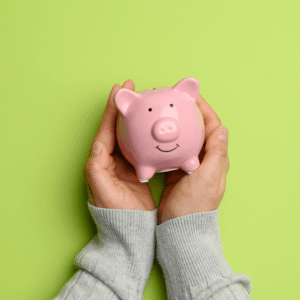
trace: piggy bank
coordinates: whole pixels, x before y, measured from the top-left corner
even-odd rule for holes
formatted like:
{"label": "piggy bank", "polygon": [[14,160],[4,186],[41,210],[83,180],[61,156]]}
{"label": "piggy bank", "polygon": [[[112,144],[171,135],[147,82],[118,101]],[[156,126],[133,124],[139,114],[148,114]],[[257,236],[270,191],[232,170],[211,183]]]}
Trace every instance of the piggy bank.
{"label": "piggy bank", "polygon": [[153,177],[155,173],[172,171],[180,168],[188,174],[193,173],[200,165],[199,158],[199,154],[204,142],[205,134],[204,123],[202,115],[196,103],[196,100],[199,93],[199,83],[194,77],[186,77],[171,88],[170,87],[154,88],[150,90],[144,90],[137,92],[127,89],[121,89],[114,95],[114,102],[118,110],[116,129],[117,140],[121,151],[124,156],[134,167],[138,178],[140,182],[146,182]]}

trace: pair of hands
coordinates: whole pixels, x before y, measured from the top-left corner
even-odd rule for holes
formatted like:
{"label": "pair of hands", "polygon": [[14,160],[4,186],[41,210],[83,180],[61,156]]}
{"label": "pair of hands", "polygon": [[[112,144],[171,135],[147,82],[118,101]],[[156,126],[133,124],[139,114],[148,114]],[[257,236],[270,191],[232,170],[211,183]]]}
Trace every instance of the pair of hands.
{"label": "pair of hands", "polygon": [[[158,225],[173,218],[195,213],[215,210],[219,205],[225,192],[226,176],[229,168],[228,147],[228,130],[225,126],[221,126],[221,122],[218,116],[199,94],[196,103],[203,115],[205,127],[205,140],[204,145],[199,155],[200,166],[194,173],[187,175],[182,169],[166,173],[165,187],[158,210]],[[133,80],[127,80],[122,86],[115,84],[110,93],[103,118],[99,129],[92,143],[89,157],[85,165],[83,173],[86,180],[89,199],[92,205],[103,208],[153,211],[156,207],[151,190],[148,184],[139,182],[134,168],[124,157],[120,150],[116,140],[116,123],[118,111],[113,101],[114,94],[121,88],[126,88],[135,91],[135,86]]]}

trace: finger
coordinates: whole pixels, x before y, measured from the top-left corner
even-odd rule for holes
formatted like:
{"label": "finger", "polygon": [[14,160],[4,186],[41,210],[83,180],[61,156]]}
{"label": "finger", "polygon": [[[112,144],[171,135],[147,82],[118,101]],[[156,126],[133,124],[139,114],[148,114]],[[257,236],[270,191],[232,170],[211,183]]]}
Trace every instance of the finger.
{"label": "finger", "polygon": [[113,98],[115,94],[122,87],[118,84],[115,84],[112,89],[109,96],[105,109],[103,118],[102,119],[101,124],[96,134],[92,143],[91,150],[90,152],[92,152],[93,145],[98,141],[99,141],[103,142],[106,146],[110,154],[113,150],[115,146],[115,127],[118,111],[113,102]]}
{"label": "finger", "polygon": [[113,191],[114,185],[112,178],[110,175],[108,170],[109,166],[110,156],[104,143],[100,142],[96,142],[93,148],[94,151],[98,148],[99,152],[94,152],[87,162],[85,167],[85,171],[88,190],[89,197],[91,204],[100,207],[106,207],[106,201],[109,197],[108,198],[109,191]]}
{"label": "finger", "polygon": [[83,170],[83,176],[86,182],[87,194],[88,192],[88,198],[91,204],[94,205],[95,205],[93,198],[92,192],[90,186],[89,187],[88,177],[86,169],[86,165]]}
{"label": "finger", "polygon": [[118,110],[115,105],[113,99],[115,94],[119,89],[123,88],[134,89],[135,87],[133,81],[129,79],[129,80],[125,81],[122,87],[117,84],[114,85],[110,93],[106,106],[103,118],[101,124],[97,133],[93,141],[92,145],[97,141],[103,142],[106,146],[109,154],[112,153],[115,147],[116,139],[116,125]]}
{"label": "finger", "polygon": [[227,153],[227,157],[224,164],[221,172],[219,188],[219,193],[222,194],[225,192],[226,182],[226,180],[229,168],[229,160],[228,155]]}
{"label": "finger", "polygon": [[228,133],[228,129],[224,126],[220,126],[214,130],[208,138],[207,142],[205,146],[205,152],[202,163],[201,163],[199,168],[195,172],[196,176],[200,176],[201,178],[206,180],[208,184],[219,187],[221,176],[224,171],[224,164],[226,163],[228,150],[228,143],[227,139]]}
{"label": "finger", "polygon": [[199,94],[197,98],[196,103],[198,106],[203,116],[205,128],[205,135],[206,139],[217,127],[221,125],[221,121],[217,114],[216,113],[211,107],[204,99],[200,94]]}
{"label": "finger", "polygon": [[126,88],[134,91],[135,90],[135,86],[134,82],[130,79],[127,80],[123,83],[122,88]]}
{"label": "finger", "polygon": [[86,180],[87,190],[88,194],[88,198],[90,202],[93,206],[96,206],[92,193],[91,187],[90,186],[88,180]]}
{"label": "finger", "polygon": [[202,163],[205,153],[206,141],[205,141],[202,147],[199,155],[199,159],[200,163]]}

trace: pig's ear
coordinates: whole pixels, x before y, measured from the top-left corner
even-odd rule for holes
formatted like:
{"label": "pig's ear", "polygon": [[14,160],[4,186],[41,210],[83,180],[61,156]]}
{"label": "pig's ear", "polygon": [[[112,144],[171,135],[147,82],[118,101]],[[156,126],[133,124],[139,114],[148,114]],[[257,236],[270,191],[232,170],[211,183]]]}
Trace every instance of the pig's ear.
{"label": "pig's ear", "polygon": [[125,88],[121,88],[123,89],[118,90],[114,96],[114,102],[116,106],[122,115],[125,117],[128,112],[128,110],[132,103],[139,99],[140,97],[140,95],[136,93],[131,90]]}
{"label": "pig's ear", "polygon": [[176,84],[173,88],[174,89],[181,92],[188,94],[195,102],[199,94],[200,86],[198,82],[195,78],[191,77],[186,77],[188,78],[185,78]]}

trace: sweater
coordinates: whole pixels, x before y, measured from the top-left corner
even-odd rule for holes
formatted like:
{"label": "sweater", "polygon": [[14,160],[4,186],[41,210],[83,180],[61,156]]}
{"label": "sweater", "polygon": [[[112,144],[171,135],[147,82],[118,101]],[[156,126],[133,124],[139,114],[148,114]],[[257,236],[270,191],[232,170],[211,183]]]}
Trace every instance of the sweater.
{"label": "sweater", "polygon": [[218,223],[219,217],[219,208],[213,211],[196,213],[172,219],[157,226],[157,209],[150,211],[128,210],[100,208],[93,206],[88,201],[88,207],[97,227],[97,235],[80,252],[75,259],[75,264],[79,269],[53,300],[139,300],[143,299],[143,293],[152,268],[155,255],[163,271],[166,283],[168,299],[173,300],[250,300],[251,286],[251,279],[246,274],[234,273],[224,256]]}

